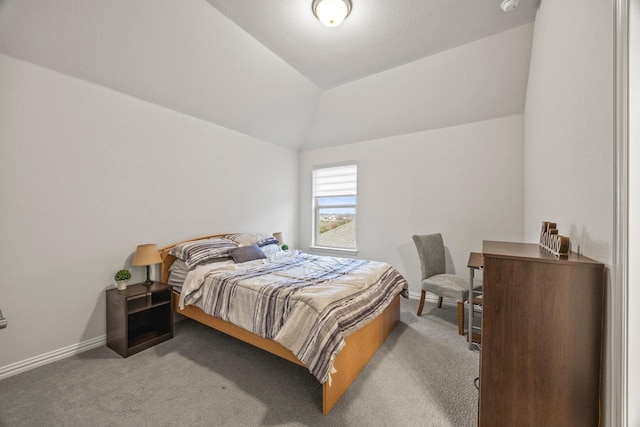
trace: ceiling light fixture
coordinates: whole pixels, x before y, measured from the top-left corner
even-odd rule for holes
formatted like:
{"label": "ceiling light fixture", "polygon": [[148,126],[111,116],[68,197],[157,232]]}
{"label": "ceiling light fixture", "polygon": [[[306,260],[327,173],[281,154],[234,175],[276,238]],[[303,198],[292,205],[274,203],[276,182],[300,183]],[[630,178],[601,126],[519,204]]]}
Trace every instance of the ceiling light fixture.
{"label": "ceiling light fixture", "polygon": [[520,0],[503,0],[500,6],[504,13],[505,12],[509,12],[513,10],[518,7]]}
{"label": "ceiling light fixture", "polygon": [[340,25],[349,14],[351,10],[351,0],[313,0],[312,5],[312,10],[314,14],[324,26],[332,27]]}

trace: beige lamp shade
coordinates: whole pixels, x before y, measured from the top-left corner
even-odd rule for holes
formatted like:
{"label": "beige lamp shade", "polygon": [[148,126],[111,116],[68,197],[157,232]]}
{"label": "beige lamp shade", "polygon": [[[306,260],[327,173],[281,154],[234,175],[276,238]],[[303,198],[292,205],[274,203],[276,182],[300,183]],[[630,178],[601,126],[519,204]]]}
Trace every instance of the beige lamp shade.
{"label": "beige lamp shade", "polygon": [[159,250],[156,244],[144,244],[142,245],[138,245],[132,261],[132,266],[146,266],[160,263],[162,262]]}
{"label": "beige lamp shade", "polygon": [[281,246],[285,244],[286,244],[283,233],[281,232],[276,232],[274,233],[273,234],[274,238],[276,238]]}

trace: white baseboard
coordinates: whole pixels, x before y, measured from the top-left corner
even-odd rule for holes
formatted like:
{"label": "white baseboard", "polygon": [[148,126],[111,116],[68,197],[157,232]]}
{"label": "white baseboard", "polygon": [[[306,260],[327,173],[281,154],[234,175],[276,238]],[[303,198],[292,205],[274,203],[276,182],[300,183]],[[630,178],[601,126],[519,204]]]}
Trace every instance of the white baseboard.
{"label": "white baseboard", "polygon": [[412,292],[409,291],[408,293],[409,299],[419,299],[420,297],[420,293]]}
{"label": "white baseboard", "polygon": [[[106,334],[77,344],[75,344],[34,357],[2,367],[0,367],[0,380],[48,364],[83,352],[106,344]],[[431,294],[427,294],[426,301],[437,303],[437,296]],[[419,300],[420,296],[420,292],[409,292],[409,298]],[[444,305],[455,305],[455,302],[448,302],[445,298]]]}
{"label": "white baseboard", "polygon": [[80,343],[75,344],[34,357],[5,366],[0,368],[0,380],[65,358],[78,354],[88,350],[102,346],[106,344],[106,335],[102,335]]}

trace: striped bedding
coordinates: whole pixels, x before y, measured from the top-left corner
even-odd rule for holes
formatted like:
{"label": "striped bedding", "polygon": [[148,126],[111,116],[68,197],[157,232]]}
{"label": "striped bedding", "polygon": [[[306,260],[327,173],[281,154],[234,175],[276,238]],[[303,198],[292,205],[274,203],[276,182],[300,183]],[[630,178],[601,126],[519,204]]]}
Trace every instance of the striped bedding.
{"label": "striped bedding", "polygon": [[399,272],[387,264],[381,262],[312,255],[303,253],[267,260],[259,260],[241,264],[227,262],[201,266],[190,272],[183,286],[180,301],[181,309],[186,304],[195,305],[208,314],[233,323],[262,337],[274,340],[293,352],[297,357],[321,383],[331,380],[331,374],[335,372],[333,365],[335,357],[345,344],[345,337],[365,325],[382,312],[397,294],[406,292],[407,282]]}

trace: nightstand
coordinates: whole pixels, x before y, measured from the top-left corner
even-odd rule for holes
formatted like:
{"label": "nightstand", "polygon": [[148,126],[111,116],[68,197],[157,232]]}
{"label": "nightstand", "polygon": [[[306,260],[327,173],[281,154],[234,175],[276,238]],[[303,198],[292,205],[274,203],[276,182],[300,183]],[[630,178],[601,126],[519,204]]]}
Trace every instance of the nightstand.
{"label": "nightstand", "polygon": [[127,357],[173,337],[173,311],[171,293],[171,287],[158,281],[148,287],[141,283],[128,286],[125,290],[119,290],[115,288],[106,290],[107,304],[107,345],[122,356]]}

